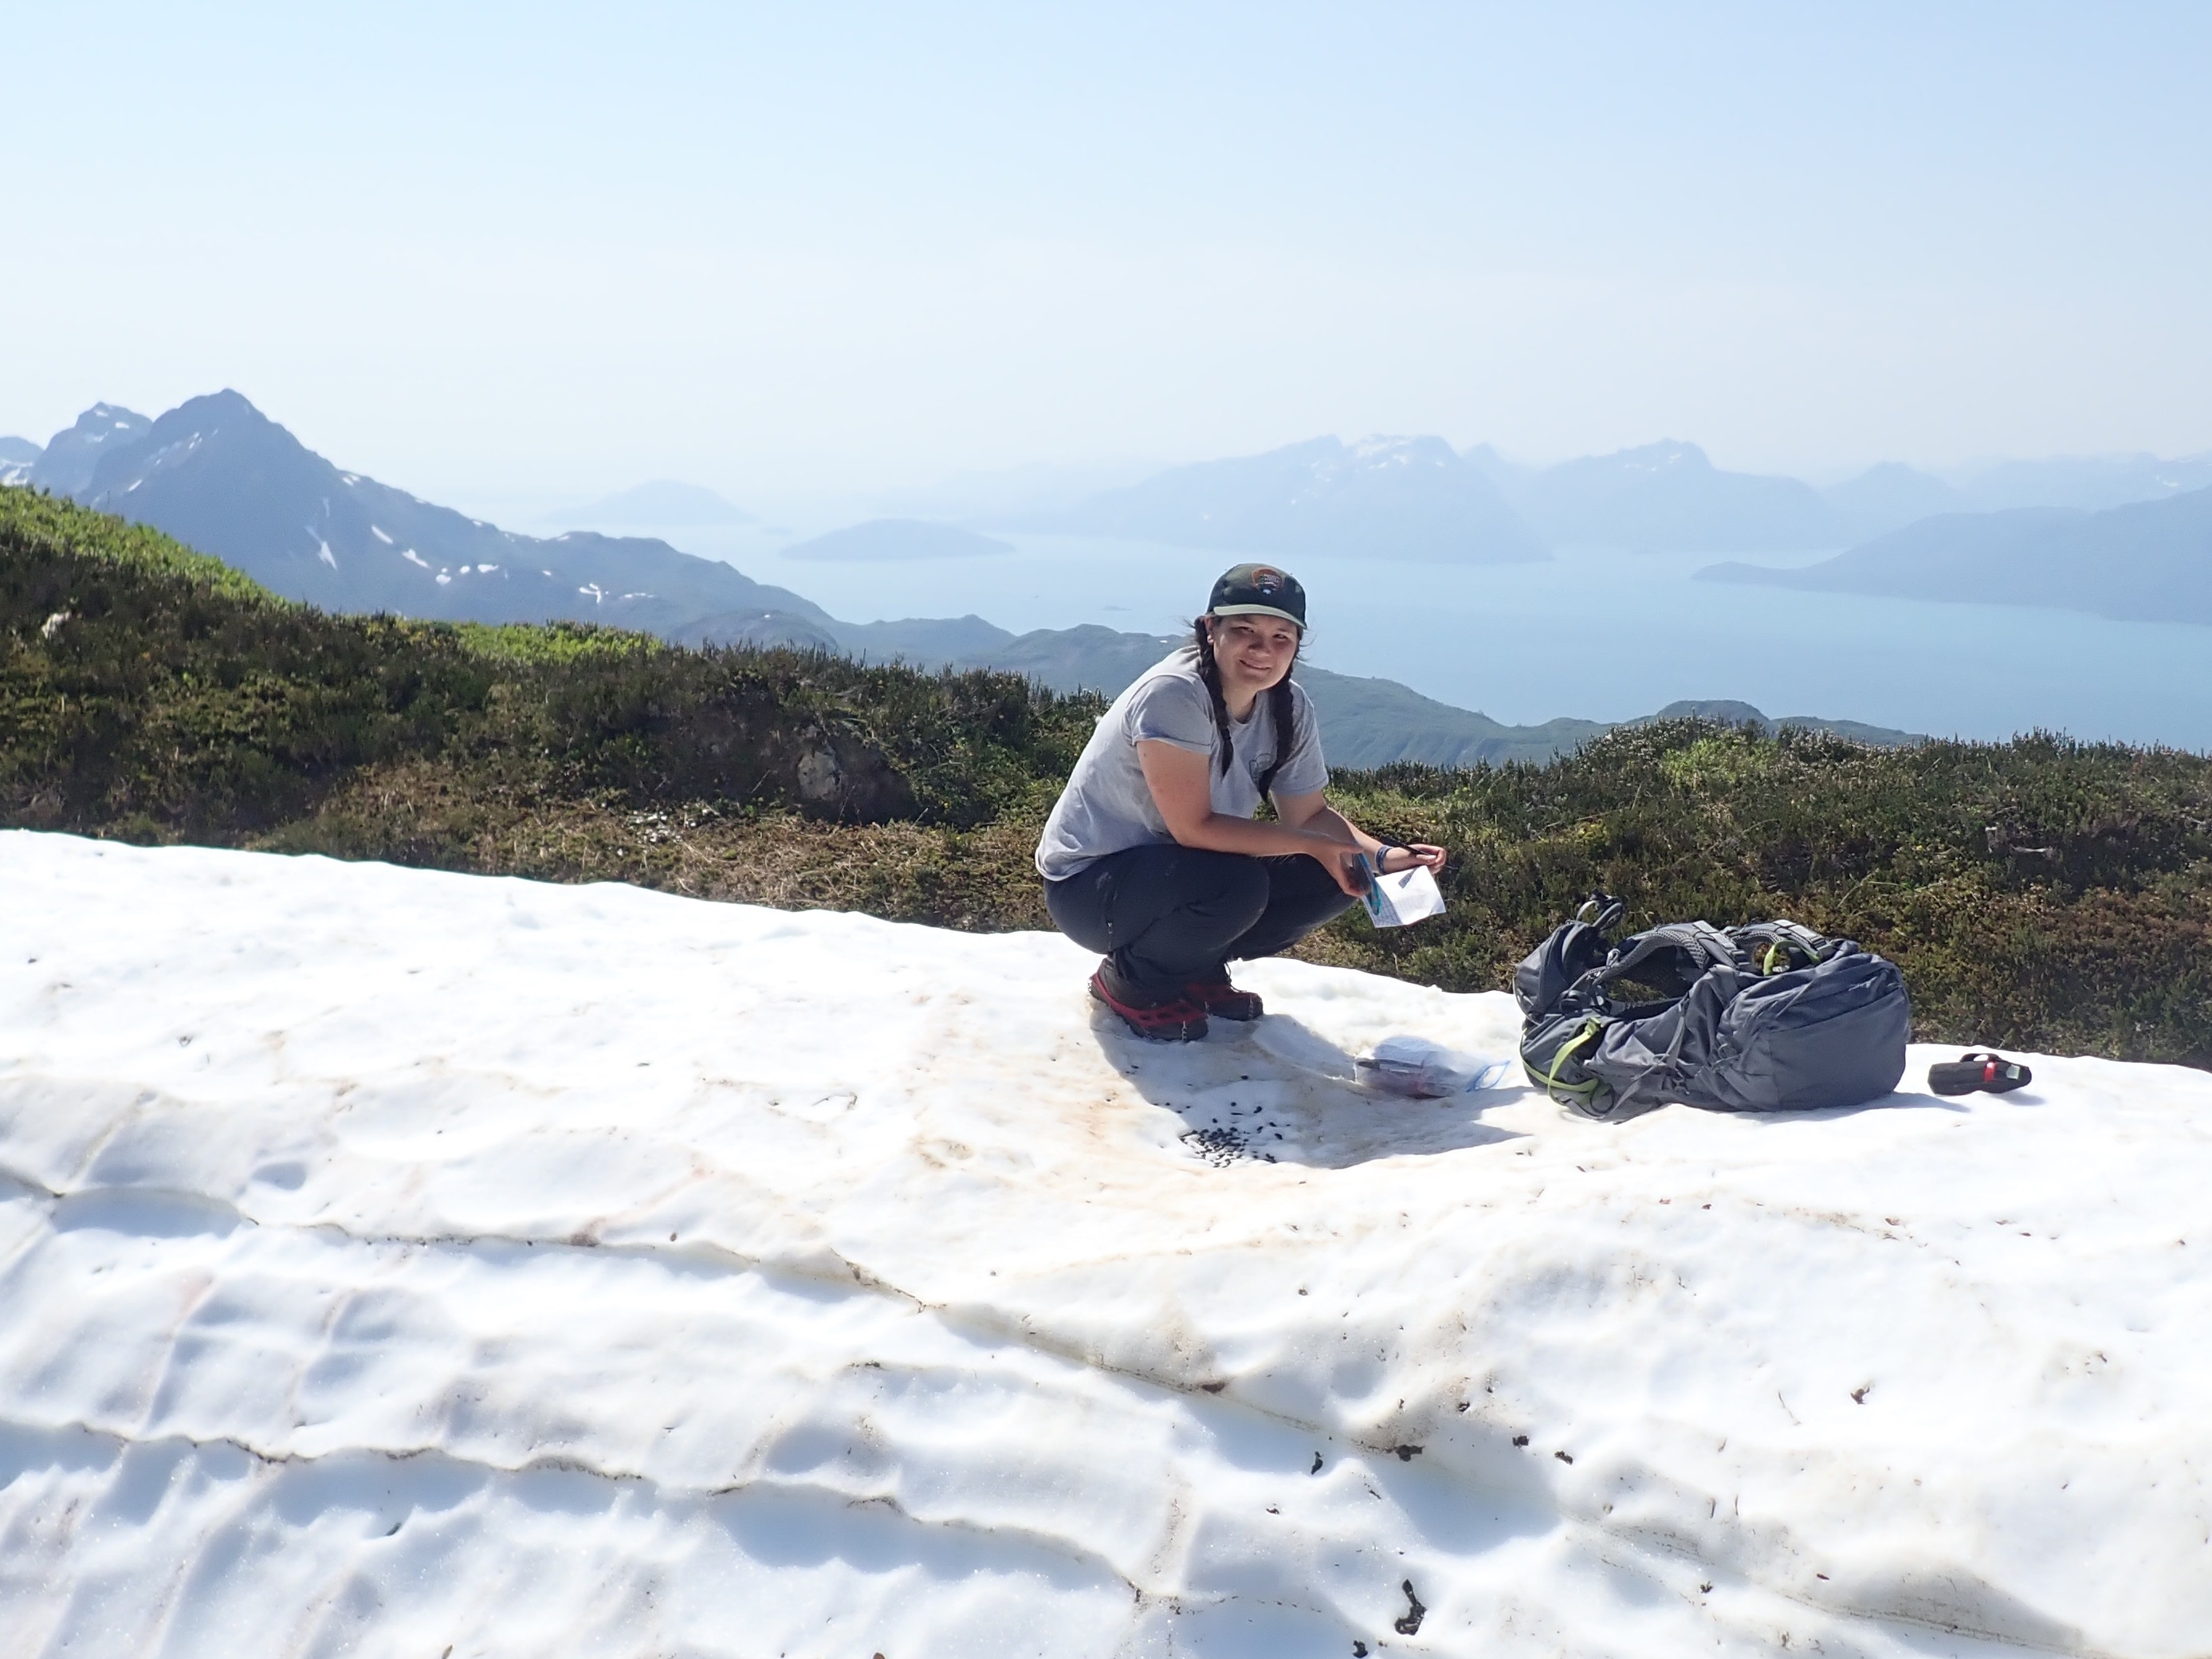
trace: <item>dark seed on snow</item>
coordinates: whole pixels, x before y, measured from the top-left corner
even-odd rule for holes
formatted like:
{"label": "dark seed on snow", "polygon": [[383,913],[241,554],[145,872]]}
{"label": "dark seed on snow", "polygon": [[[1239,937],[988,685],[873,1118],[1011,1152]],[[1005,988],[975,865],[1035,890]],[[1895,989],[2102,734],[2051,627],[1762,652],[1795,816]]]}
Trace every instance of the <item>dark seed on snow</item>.
{"label": "dark seed on snow", "polygon": [[1394,1629],[1401,1634],[1412,1635],[1418,1633],[1427,1609],[1418,1599],[1411,1582],[1408,1578],[1401,1585],[1402,1593],[1407,1596],[1409,1605],[1408,1613],[1394,1621]]}

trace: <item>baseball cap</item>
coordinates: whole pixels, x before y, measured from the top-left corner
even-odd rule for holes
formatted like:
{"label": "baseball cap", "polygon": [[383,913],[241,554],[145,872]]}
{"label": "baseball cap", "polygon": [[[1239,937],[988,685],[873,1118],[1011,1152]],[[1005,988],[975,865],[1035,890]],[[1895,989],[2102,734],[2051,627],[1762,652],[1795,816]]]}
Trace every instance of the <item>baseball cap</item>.
{"label": "baseball cap", "polygon": [[1234,567],[1219,577],[1214,584],[1207,609],[1209,616],[1269,615],[1291,621],[1302,630],[1306,627],[1306,599],[1302,586],[1293,577],[1274,567],[1249,562]]}

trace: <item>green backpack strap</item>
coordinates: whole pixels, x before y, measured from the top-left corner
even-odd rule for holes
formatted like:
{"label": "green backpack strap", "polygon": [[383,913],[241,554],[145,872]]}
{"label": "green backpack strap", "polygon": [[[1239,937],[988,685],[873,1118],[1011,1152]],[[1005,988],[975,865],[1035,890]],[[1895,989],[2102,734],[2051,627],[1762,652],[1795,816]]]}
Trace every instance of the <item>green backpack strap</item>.
{"label": "green backpack strap", "polygon": [[1832,957],[1843,943],[1791,921],[1779,919],[1729,930],[1733,939],[1759,975],[1769,975],[1799,967],[1811,967]]}
{"label": "green backpack strap", "polygon": [[1594,1052],[1609,1020],[1599,1013],[1558,1015],[1527,1035],[1520,1047],[1520,1056],[1528,1080],[1555,1102],[1588,1117],[1601,1118],[1609,1115],[1613,1103],[1611,1090],[1601,1079],[1585,1072],[1579,1061]]}

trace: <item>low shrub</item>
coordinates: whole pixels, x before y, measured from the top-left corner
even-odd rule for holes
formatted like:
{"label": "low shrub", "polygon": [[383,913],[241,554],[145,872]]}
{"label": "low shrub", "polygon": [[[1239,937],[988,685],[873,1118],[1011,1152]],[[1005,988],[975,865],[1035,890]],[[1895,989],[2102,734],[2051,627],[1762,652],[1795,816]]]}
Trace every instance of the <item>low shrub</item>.
{"label": "low shrub", "polygon": [[430,762],[487,788],[526,789],[543,800],[618,798],[640,809],[669,799],[857,821],[898,819],[968,828],[1038,809],[1088,734],[1096,701],[1040,692],[1018,676],[978,672],[932,676],[793,651],[676,650],[640,635],[573,624],[490,628],[326,614],[276,599],[227,568],[147,531],[20,489],[0,489],[0,811],[12,823],[138,836],[235,842],[312,815],[361,769]]}
{"label": "low shrub", "polygon": [[2043,732],[2003,744],[1932,743],[1906,749],[1871,749],[1820,732],[1678,722],[1616,729],[1552,765],[1450,772],[1403,767],[1339,780],[1346,810],[1370,827],[1449,845],[1448,915],[1411,929],[1378,933],[1359,919],[1338,922],[1328,942],[1333,959],[1458,988],[1506,985],[1512,963],[1595,889],[1626,900],[1630,927],[1697,916],[1727,924],[1784,915],[1890,955],[1905,971],[1922,1037],[2212,1065],[2212,763],[2179,751],[2077,743]]}

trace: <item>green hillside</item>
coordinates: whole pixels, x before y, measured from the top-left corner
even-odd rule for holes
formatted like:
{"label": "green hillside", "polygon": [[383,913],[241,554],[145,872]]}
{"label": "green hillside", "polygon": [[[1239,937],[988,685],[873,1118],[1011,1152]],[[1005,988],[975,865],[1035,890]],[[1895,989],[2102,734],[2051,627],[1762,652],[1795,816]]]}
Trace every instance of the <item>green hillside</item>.
{"label": "green hillside", "polygon": [[668,879],[666,809],[732,836],[781,818],[797,824],[898,822],[939,836],[1041,813],[1096,719],[1096,702],[1039,692],[1017,675],[925,675],[789,651],[690,651],[585,624],[492,627],[329,615],[272,597],[238,574],[160,535],[18,488],[0,492],[0,822],[127,838],[317,851],[562,878]]}
{"label": "green hillside", "polygon": [[[1394,680],[1342,674],[1303,661],[1296,671],[1322,721],[1327,754],[1333,768],[1365,769],[1403,761],[1447,768],[1520,762],[1542,763],[1574,750],[1609,728],[1611,723],[1567,717],[1519,726],[1429,698]],[[916,619],[866,624],[831,623],[828,635],[853,654],[928,667],[952,666],[1018,672],[1062,692],[1091,689],[1111,697],[1157,663],[1179,640],[1121,631],[1091,624],[1012,635],[970,616],[956,621]],[[1869,743],[1900,745],[1923,740],[1915,733],[1798,714],[1773,721],[1747,703],[1673,704],[1652,719],[1685,716],[1821,728]]]}
{"label": "green hillside", "polygon": [[[559,880],[623,879],[711,898],[860,909],[981,930],[1046,925],[1029,855],[1038,825],[1101,706],[1006,673],[923,673],[790,651],[688,650],[585,625],[480,627],[328,615],[272,598],[235,573],[161,536],[18,489],[0,489],[0,825],[308,853]],[[1723,923],[1781,913],[1860,939],[1900,962],[1926,1038],[2212,1065],[2212,760],[2057,738],[1881,749],[1825,732],[1686,719],[1613,729],[1560,760],[1444,770],[1404,764],[1340,778],[1340,797],[1371,827],[1449,847],[1449,916],[1397,933],[1376,933],[1355,916],[1309,941],[1304,954],[1461,989],[1486,988],[1593,885],[1627,897],[1635,923],[1700,915]]]}

